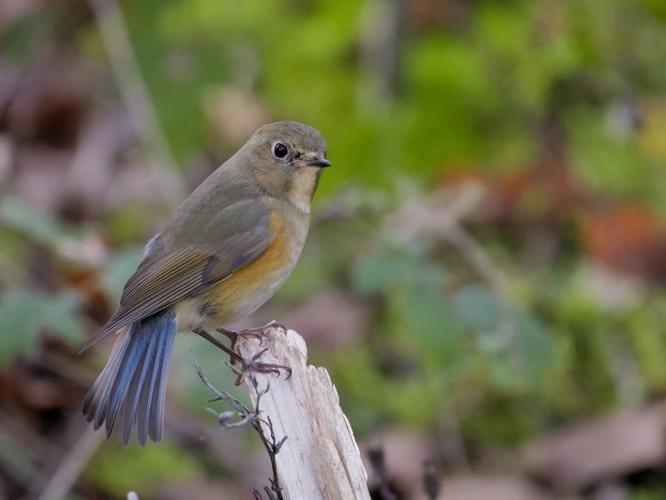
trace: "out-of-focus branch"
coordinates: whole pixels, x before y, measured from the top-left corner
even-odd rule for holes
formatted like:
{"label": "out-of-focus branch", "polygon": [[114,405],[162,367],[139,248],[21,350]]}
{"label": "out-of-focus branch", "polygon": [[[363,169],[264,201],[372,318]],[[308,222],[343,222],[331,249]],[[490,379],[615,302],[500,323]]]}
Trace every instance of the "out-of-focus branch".
{"label": "out-of-focus branch", "polygon": [[360,80],[357,102],[360,107],[369,111],[376,111],[377,106],[382,107],[392,104],[400,92],[401,82],[401,54],[404,42],[406,15],[405,2],[398,0],[388,0],[380,2],[373,0],[367,0],[364,4],[361,26],[359,35],[362,63],[360,68],[365,68],[366,78]]}
{"label": "out-of-focus branch", "polygon": [[[286,434],[279,441],[276,437],[270,416],[262,420],[260,405],[261,398],[269,391],[269,384],[263,389],[259,389],[255,375],[251,373],[243,375],[253,394],[254,410],[249,408],[228,393],[219,390],[210,383],[199,364],[195,361],[195,368],[198,376],[207,388],[217,396],[210,402],[223,401],[234,410],[217,413],[209,408],[210,412],[216,415],[221,426],[225,428],[232,428],[251,425],[259,436],[270,458],[273,477],[269,480],[272,486],[264,488],[269,500],[284,500],[277,472],[276,457],[287,438]],[[258,500],[262,500],[262,493],[256,489],[252,489],[253,497]],[[241,376],[241,372],[232,367],[235,373]]]}
{"label": "out-of-focus branch", "polygon": [[65,456],[59,467],[47,482],[38,498],[41,500],[61,500],[67,497],[71,489],[90,460],[104,440],[105,436],[103,432],[95,432],[91,429],[86,429],[69,453]]}
{"label": "out-of-focus branch", "polygon": [[[400,243],[411,243],[417,241],[445,241],[454,247],[488,285],[508,310],[511,306],[505,278],[501,270],[497,267],[484,249],[464,227],[462,222],[480,203],[484,195],[483,186],[471,184],[453,195],[448,191],[440,191],[425,202],[419,199],[407,204],[390,217],[387,222],[390,232]],[[515,335],[516,326],[513,316],[505,312],[498,326],[497,337],[497,345],[506,346]]]}
{"label": "out-of-focus branch", "polygon": [[[162,131],[147,88],[141,74],[133,52],[130,40],[121,11],[115,0],[88,0],[94,13],[100,34],[118,87],[137,133],[144,139],[150,149],[152,159],[149,163],[155,183],[166,206],[172,209],[179,205],[185,195],[185,188],[177,173],[176,164],[171,154],[165,137]],[[160,168],[165,166],[167,172]]]}

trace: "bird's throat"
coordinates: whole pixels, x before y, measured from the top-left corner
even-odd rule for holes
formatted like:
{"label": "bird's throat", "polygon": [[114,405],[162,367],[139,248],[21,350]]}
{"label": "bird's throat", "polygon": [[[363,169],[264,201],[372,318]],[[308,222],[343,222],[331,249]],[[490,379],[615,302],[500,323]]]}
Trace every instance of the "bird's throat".
{"label": "bird's throat", "polygon": [[288,197],[291,204],[304,213],[309,213],[311,205],[312,198],[318,185],[321,173],[321,169],[316,167],[300,167],[291,180],[288,192]]}

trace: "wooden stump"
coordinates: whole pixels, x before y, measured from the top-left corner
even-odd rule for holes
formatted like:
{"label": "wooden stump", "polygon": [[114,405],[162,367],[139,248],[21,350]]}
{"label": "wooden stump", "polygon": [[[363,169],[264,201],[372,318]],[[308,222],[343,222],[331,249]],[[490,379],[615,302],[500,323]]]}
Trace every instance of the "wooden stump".
{"label": "wooden stump", "polygon": [[[307,348],[304,340],[297,332],[276,327],[269,327],[261,344],[254,338],[239,338],[238,347],[243,356],[247,359],[267,348],[261,358],[262,362],[289,366],[292,370],[291,377],[286,380],[273,374],[256,374],[259,389],[270,383],[270,390],[260,398],[260,410],[263,417],[270,417],[277,440],[288,436],[276,457],[278,476],[285,499],[297,500],[306,499],[313,500],[320,499],[333,500],[370,499],[367,484],[367,475],[350,425],[339,404],[339,397],[328,373],[324,368],[307,365]],[[256,406],[256,391],[250,386],[252,401]],[[266,435],[271,431],[264,427]]]}

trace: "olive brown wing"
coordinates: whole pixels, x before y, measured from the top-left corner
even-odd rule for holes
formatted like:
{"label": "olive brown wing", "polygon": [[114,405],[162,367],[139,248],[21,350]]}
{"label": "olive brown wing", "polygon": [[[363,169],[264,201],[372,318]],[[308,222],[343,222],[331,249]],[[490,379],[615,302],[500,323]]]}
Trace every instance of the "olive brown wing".
{"label": "olive brown wing", "polygon": [[[102,328],[80,351],[85,350],[101,339],[137,321],[148,317],[173,305],[183,299],[202,292],[252,262],[264,252],[272,240],[268,211],[255,200],[241,200],[221,210],[201,232],[190,236],[188,243],[169,248],[165,244],[154,254],[149,253],[126,283],[120,302],[120,308]],[[169,227],[162,233],[168,236]],[[173,241],[179,241],[176,234]]]}

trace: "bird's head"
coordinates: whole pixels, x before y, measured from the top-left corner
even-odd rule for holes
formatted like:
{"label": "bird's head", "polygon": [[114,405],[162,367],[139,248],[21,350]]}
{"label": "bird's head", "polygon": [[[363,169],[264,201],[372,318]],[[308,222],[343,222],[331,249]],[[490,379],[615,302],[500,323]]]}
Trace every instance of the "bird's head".
{"label": "bird's head", "polygon": [[317,186],[322,169],[332,165],[326,158],[326,142],[317,130],[305,124],[289,121],[281,121],[265,125],[258,129],[239,152],[242,159],[239,163],[255,180],[259,186],[273,196],[284,199],[303,211],[309,211],[310,203]]}

